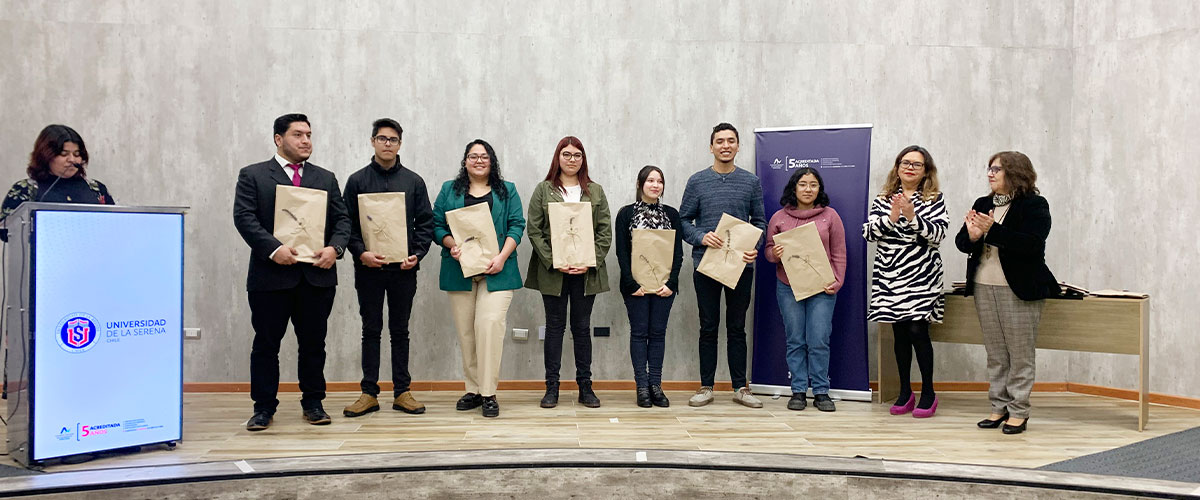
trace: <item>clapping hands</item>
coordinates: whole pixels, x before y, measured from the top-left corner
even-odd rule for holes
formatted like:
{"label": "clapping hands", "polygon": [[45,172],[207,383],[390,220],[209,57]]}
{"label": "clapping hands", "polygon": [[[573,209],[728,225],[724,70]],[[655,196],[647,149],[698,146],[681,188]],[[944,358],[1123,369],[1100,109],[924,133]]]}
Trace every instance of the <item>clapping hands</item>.
{"label": "clapping hands", "polygon": [[994,211],[990,211],[986,214],[974,210],[970,210],[965,217],[964,220],[971,242],[977,241],[985,235],[990,229],[994,223]]}
{"label": "clapping hands", "polygon": [[889,217],[893,223],[898,221],[900,214],[911,221],[915,216],[915,207],[909,197],[900,192],[893,195],[891,199],[891,207]]}

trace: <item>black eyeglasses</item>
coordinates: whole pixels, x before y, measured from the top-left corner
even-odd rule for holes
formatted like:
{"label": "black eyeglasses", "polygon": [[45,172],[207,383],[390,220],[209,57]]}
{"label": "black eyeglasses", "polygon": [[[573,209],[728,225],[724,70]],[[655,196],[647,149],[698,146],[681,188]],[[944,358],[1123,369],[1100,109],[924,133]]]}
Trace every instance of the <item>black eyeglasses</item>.
{"label": "black eyeglasses", "polygon": [[381,135],[374,137],[374,140],[379,143],[387,145],[396,145],[400,143],[400,138],[396,137],[387,137]]}
{"label": "black eyeglasses", "polygon": [[584,155],[581,152],[571,153],[565,151],[561,153],[562,159],[568,161],[572,160],[579,161],[583,158]]}
{"label": "black eyeglasses", "polygon": [[925,168],[925,163],[921,162],[913,162],[906,160],[902,160],[900,163],[900,167],[905,168],[911,168],[915,170],[919,170]]}
{"label": "black eyeglasses", "polygon": [[989,166],[985,169],[987,173],[993,175],[998,173],[1002,171],[1002,167],[998,166]]}

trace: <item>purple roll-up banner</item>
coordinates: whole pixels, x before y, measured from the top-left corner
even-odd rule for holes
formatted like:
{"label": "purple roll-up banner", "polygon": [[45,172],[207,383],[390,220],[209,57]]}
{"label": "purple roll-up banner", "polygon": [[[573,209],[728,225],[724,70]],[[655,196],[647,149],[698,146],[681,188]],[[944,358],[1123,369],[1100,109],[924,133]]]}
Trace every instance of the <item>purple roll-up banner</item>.
{"label": "purple roll-up banner", "polygon": [[[820,174],[832,208],[837,211],[844,224],[847,250],[847,265],[844,284],[837,294],[830,345],[830,374],[831,394],[842,399],[870,401],[866,314],[868,288],[866,244],[861,229],[867,218],[870,164],[871,124],[764,128],[755,129],[756,171],[763,188],[766,215],[768,219],[781,208],[779,200],[793,170],[804,167],[816,168]],[[776,297],[776,265],[765,260],[765,247],[760,253],[756,268],[754,316],[754,333],[751,384],[754,392],[790,394],[790,379],[785,357],[786,350],[784,329]]]}

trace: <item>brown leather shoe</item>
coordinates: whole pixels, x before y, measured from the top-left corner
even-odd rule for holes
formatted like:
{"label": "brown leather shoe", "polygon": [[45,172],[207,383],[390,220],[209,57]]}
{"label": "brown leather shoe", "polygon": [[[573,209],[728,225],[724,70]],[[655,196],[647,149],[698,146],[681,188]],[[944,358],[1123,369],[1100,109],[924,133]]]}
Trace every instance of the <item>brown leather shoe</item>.
{"label": "brown leather shoe", "polygon": [[353,403],[344,409],[343,415],[347,417],[355,417],[362,416],[368,413],[378,411],[380,408],[376,397],[364,393]]}
{"label": "brown leather shoe", "polygon": [[410,414],[420,414],[424,413],[426,409],[424,405],[416,400],[415,399],[410,391],[405,391],[395,398],[392,407],[394,410],[398,410]]}

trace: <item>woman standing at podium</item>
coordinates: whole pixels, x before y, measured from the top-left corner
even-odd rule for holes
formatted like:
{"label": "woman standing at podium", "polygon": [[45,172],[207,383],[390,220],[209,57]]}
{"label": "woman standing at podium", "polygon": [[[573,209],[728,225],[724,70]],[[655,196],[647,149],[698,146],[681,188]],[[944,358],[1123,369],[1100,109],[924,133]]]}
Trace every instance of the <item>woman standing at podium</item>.
{"label": "woman standing at podium", "polygon": [[991,193],[976,200],[956,238],[956,247],[969,254],[966,279],[966,294],[973,294],[987,355],[991,416],[977,423],[978,427],[992,429],[1000,426],[1005,434],[1019,434],[1026,429],[1030,411],[1029,397],[1034,383],[1036,335],[1045,298],[1059,295],[1060,287],[1044,261],[1045,245],[1051,226],[1051,216],[1048,203],[1036,187],[1036,174],[1029,158],[1020,152],[1008,151],[994,154],[989,160],[987,172]]}
{"label": "woman standing at podium", "polygon": [[[4,227],[7,217],[21,204],[25,201],[63,203],[106,204],[113,205],[114,201],[103,183],[87,177],[86,168],[89,158],[83,139],[75,130],[67,126],[54,124],[45,127],[36,139],[27,169],[27,178],[16,181],[0,206],[0,227]],[[7,229],[0,229],[0,236],[7,242]]]}
{"label": "woman standing at podium", "polygon": [[[944,315],[943,263],[939,248],[949,225],[949,219],[939,187],[935,163],[927,150],[917,144],[905,148],[898,154],[879,195],[872,200],[868,220],[863,227],[864,239],[877,243],[867,321],[892,324],[895,341],[894,349],[900,381],[900,395],[889,411],[893,415],[912,414],[916,419],[934,416],[938,402],[933,385],[934,354],[929,332],[930,323],[941,323]],[[911,365],[914,349],[922,379],[920,401],[912,392],[910,378]]]}

